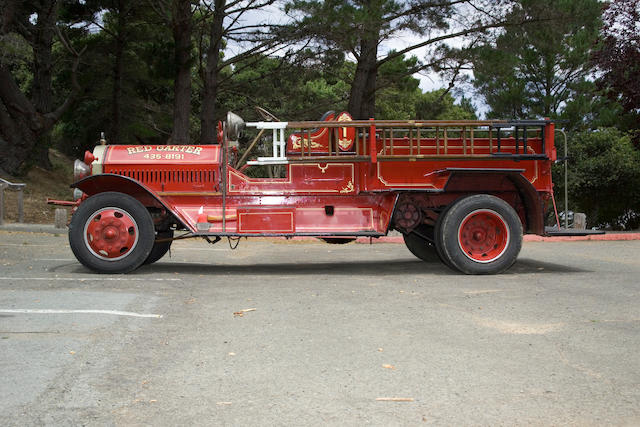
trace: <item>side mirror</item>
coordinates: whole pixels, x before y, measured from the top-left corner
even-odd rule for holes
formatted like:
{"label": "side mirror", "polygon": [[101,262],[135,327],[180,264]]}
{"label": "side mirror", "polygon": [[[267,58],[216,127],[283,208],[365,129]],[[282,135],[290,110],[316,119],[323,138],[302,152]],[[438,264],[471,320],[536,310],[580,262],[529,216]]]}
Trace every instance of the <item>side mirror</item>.
{"label": "side mirror", "polygon": [[241,117],[236,114],[232,112],[228,112],[226,119],[226,128],[227,138],[232,141],[236,141],[241,136],[242,132],[245,127],[245,122]]}

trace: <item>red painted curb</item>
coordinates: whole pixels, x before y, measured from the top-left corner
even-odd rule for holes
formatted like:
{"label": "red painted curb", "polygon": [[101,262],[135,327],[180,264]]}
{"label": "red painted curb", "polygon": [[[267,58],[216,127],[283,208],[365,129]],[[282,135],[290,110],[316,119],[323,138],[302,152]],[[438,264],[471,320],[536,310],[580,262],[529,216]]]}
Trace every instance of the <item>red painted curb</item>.
{"label": "red painted curb", "polygon": [[[609,233],[600,235],[574,236],[549,236],[525,235],[523,239],[526,242],[559,242],[582,241],[621,241],[640,240],[640,233]],[[356,243],[363,244],[393,244],[404,243],[403,236],[384,236],[379,238],[359,237],[356,239]],[[286,239],[294,241],[319,241],[316,237],[299,236]],[[284,237],[274,239],[285,239]]]}
{"label": "red painted curb", "polygon": [[[607,233],[609,234],[598,235],[576,236],[549,236],[525,235],[523,240],[526,242],[555,242],[578,241],[619,241],[640,240],[640,233]],[[357,239],[357,243],[364,243],[368,244],[371,240],[372,243],[404,243],[403,237],[399,236],[385,236],[383,237],[370,239],[365,237],[361,237]]]}
{"label": "red painted curb", "polygon": [[619,241],[640,240],[640,233],[606,233],[608,234],[580,236],[552,236],[524,235],[524,241],[539,241],[548,242],[571,241]]}

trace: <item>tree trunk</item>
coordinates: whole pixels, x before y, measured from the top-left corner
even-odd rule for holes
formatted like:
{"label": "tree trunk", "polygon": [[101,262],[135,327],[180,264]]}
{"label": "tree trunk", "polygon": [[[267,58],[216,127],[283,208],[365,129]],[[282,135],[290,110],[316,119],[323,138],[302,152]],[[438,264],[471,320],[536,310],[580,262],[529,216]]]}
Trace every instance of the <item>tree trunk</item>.
{"label": "tree trunk", "polygon": [[18,23],[13,19],[20,15],[20,6],[18,2],[2,3],[7,5],[7,10],[3,10],[3,22],[2,33],[16,28],[28,42],[32,48],[33,56],[31,65],[33,74],[33,80],[31,90],[31,99],[21,92],[9,70],[0,64],[0,154],[0,169],[13,175],[25,172],[30,165],[37,164],[46,168],[52,167],[47,153],[50,146],[50,137],[49,132],[59,117],[69,106],[52,113],[52,73],[53,61],[51,52],[58,9],[58,0],[36,2],[24,10],[37,14],[36,22],[32,24],[28,21]]}
{"label": "tree trunk", "polygon": [[[15,175],[25,172],[28,167],[36,163],[42,166],[48,166],[49,132],[64,113],[72,106],[80,91],[76,78],[76,72],[79,60],[78,55],[72,69],[73,88],[66,100],[54,110],[52,104],[51,78],[53,61],[51,51],[55,25],[57,18],[58,0],[44,0],[37,3],[37,22],[32,25],[27,21],[20,24],[20,32],[33,49],[33,72],[32,99],[28,99],[18,86],[9,69],[0,62],[0,168],[7,173]],[[2,31],[10,27],[10,23],[5,22]]]}
{"label": "tree trunk", "polygon": [[365,120],[374,117],[375,111],[375,99],[377,72],[377,40],[362,40],[360,44],[360,53],[350,94],[348,109],[353,118],[357,120]]}
{"label": "tree trunk", "polygon": [[0,99],[0,151],[2,154],[0,157],[0,170],[12,175],[18,175],[26,171],[26,166],[31,155],[33,149],[36,145],[38,140],[38,134],[31,128],[34,124],[31,116],[14,111],[5,104],[4,100]]}
{"label": "tree trunk", "polygon": [[46,116],[39,113],[18,87],[10,72],[0,64],[0,154],[0,168],[7,173],[14,175],[22,173],[32,162],[33,151],[38,142],[38,138],[45,132],[49,131],[55,122],[51,120]]}
{"label": "tree trunk", "polygon": [[223,24],[225,13],[226,0],[215,0],[214,15],[210,30],[210,43],[207,53],[207,60],[206,67],[203,78],[204,84],[204,90],[202,102],[201,121],[201,144],[212,144],[217,142],[216,133],[216,110],[215,105],[217,96],[218,84],[220,55],[220,51],[224,29]]}
{"label": "tree trunk", "polygon": [[[53,66],[52,51],[54,32],[57,18],[58,6],[57,1],[41,3],[33,33],[33,73],[32,102],[37,112],[43,114],[51,111],[53,107],[52,94],[52,70]],[[51,143],[51,136],[48,131],[39,136],[30,159],[33,163],[49,170],[52,166],[48,154]]]}
{"label": "tree trunk", "polygon": [[174,87],[173,130],[170,143],[184,145],[190,142],[189,132],[190,128],[191,98],[191,56],[192,44],[191,40],[192,30],[191,0],[174,0],[173,5],[172,23],[175,46],[175,55],[174,59],[176,69]]}
{"label": "tree trunk", "polygon": [[117,4],[117,31],[115,37],[115,45],[113,71],[112,103],[111,107],[112,113],[111,134],[108,138],[114,143],[118,144],[122,143],[121,138],[122,116],[122,98],[123,86],[124,66],[123,57],[127,39],[126,30],[127,21],[126,16],[126,0],[119,0]]}
{"label": "tree trunk", "polygon": [[121,117],[122,80],[123,70],[122,55],[124,48],[124,43],[118,38],[116,42],[115,57],[113,72],[112,106],[111,131],[111,135],[109,135],[109,139],[115,143],[121,143],[120,137]]}

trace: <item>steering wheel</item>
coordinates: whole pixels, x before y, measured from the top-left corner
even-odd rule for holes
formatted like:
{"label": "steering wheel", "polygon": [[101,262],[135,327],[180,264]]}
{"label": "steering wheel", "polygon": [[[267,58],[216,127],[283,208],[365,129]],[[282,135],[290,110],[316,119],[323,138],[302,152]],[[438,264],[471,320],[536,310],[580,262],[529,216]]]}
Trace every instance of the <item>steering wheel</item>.
{"label": "steering wheel", "polygon": [[263,120],[268,121],[273,121],[278,122],[280,121],[277,117],[267,110],[261,107],[257,106],[254,107],[257,113],[261,116]]}

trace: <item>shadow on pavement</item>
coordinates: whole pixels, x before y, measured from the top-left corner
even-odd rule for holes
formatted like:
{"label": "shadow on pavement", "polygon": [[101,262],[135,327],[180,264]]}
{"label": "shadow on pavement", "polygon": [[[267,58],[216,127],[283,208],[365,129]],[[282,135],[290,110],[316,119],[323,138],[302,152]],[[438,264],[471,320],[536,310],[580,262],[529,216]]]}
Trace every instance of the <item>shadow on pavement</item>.
{"label": "shadow on pavement", "polygon": [[[302,263],[219,264],[211,263],[158,262],[151,265],[145,265],[125,276],[151,276],[155,274],[168,274],[200,275],[211,274],[260,275],[320,275],[324,276],[341,275],[413,275],[420,274],[444,276],[467,276],[461,273],[452,270],[438,261],[431,262],[409,259],[383,261],[358,261]],[[545,262],[531,259],[520,259],[503,275],[524,274],[563,274],[592,272],[592,270],[582,269],[571,266]],[[91,274],[92,272],[78,263],[66,263],[61,265],[51,267],[48,271],[60,273],[65,271],[72,274]]]}
{"label": "shadow on pavement", "polygon": [[571,266],[545,262],[526,258],[524,259],[518,259],[516,262],[505,274],[518,274],[541,273],[580,273],[593,272],[592,270],[582,269]]}
{"label": "shadow on pavement", "polygon": [[374,274],[379,275],[391,274],[395,275],[414,274],[455,274],[441,263],[428,263],[417,260],[393,260],[384,262],[376,261],[331,262],[311,263],[225,264],[169,263],[159,262],[150,266],[143,266],[132,274],[145,275],[159,273],[200,274],[226,274],[249,275],[284,275],[288,274],[303,275],[355,275],[359,274],[368,275]]}
{"label": "shadow on pavement", "polygon": [[[450,269],[440,262],[426,262],[418,260],[392,260],[383,262],[375,261],[332,262],[312,263],[280,263],[258,264],[223,264],[165,263],[159,262],[153,265],[142,267],[132,274],[145,275],[159,273],[200,274],[275,275],[291,274],[302,275],[322,275],[326,276],[337,275],[413,275],[420,274],[443,275],[463,275]],[[517,260],[515,265],[503,274],[576,273],[590,272],[590,271],[569,266],[544,262],[528,259]]]}

